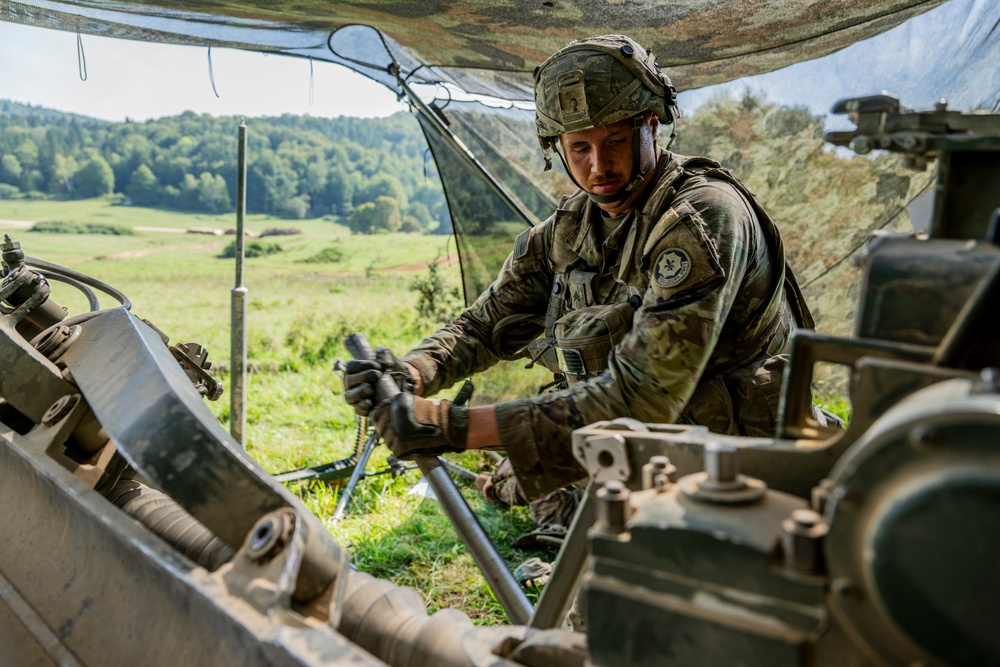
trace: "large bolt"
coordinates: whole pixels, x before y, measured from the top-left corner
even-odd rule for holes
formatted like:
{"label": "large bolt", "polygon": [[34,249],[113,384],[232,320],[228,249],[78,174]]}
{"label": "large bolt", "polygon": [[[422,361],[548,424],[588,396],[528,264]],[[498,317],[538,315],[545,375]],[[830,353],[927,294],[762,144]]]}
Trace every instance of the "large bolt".
{"label": "large bolt", "polygon": [[677,479],[677,467],[671,464],[669,458],[661,455],[657,455],[650,458],[648,462],[642,466],[642,486],[644,490],[654,488],[658,488],[657,481],[659,477],[664,477],[660,482],[660,486],[664,486],[666,482],[674,483]]}
{"label": "large bolt", "polygon": [[[980,374],[980,381],[974,389],[974,393],[985,394],[989,393],[994,394],[1000,393],[1000,375],[997,368],[991,367],[985,367]],[[1000,213],[1000,208],[997,212]]]}
{"label": "large bolt", "polygon": [[736,482],[739,474],[739,454],[737,448],[733,446],[715,442],[709,442],[704,449],[704,465],[708,482],[716,484],[726,484]]}
{"label": "large bolt", "polygon": [[52,426],[67,416],[81,397],[77,394],[65,395],[56,400],[47,410],[42,417],[42,424],[46,426]]}
{"label": "large bolt", "polygon": [[4,234],[3,242],[0,246],[2,261],[8,268],[8,272],[12,272],[23,264],[24,255],[19,242],[13,241],[9,234]]}
{"label": "large bolt", "polygon": [[728,504],[740,504],[758,501],[766,495],[767,486],[763,481],[739,474],[739,448],[729,444],[715,441],[704,444],[703,472],[687,476],[679,480],[681,492],[687,496],[699,501]]}
{"label": "large bolt", "polygon": [[597,506],[597,527],[604,532],[612,534],[619,534],[626,531],[626,523],[630,514],[630,492],[623,482],[616,480],[609,480],[596,492]]}
{"label": "large bolt", "polygon": [[792,512],[791,516],[782,522],[782,543],[785,566],[793,572],[807,574],[818,574],[824,570],[823,547],[823,539],[828,532],[828,526],[817,512],[809,509],[797,509]]}
{"label": "large bolt", "polygon": [[284,509],[275,511],[259,520],[250,533],[247,546],[247,556],[253,561],[261,563],[271,560],[283,550],[291,536],[294,526],[294,515],[290,510]]}
{"label": "large bolt", "polygon": [[823,479],[811,491],[811,503],[812,509],[821,514],[826,511],[826,507],[834,492],[834,486],[832,480],[828,479]]}

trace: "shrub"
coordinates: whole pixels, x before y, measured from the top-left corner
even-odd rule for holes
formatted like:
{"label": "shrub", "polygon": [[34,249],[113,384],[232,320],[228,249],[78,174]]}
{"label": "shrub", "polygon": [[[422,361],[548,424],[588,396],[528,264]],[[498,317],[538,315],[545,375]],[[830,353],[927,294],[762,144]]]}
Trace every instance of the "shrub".
{"label": "shrub", "polygon": [[300,261],[303,263],[337,263],[343,260],[343,252],[339,247],[333,246],[328,246],[311,256]]}
{"label": "shrub", "polygon": [[[244,257],[248,258],[263,257],[284,251],[278,243],[268,243],[257,241],[248,241],[244,247]],[[235,258],[236,254],[236,241],[234,240],[223,251],[218,257],[221,258]]]}
{"label": "shrub", "polygon": [[301,234],[301,229],[293,227],[284,228],[276,227],[266,229],[260,233],[260,237],[296,235]]}
{"label": "shrub", "polygon": [[39,222],[33,225],[29,231],[35,232],[63,234],[90,234],[113,235],[133,235],[133,230],[125,226],[107,223],[83,223],[68,221],[52,220]]}
{"label": "shrub", "polygon": [[0,200],[20,198],[21,194],[19,188],[13,185],[5,183],[0,183]]}
{"label": "shrub", "polygon": [[446,277],[441,271],[439,260],[436,259],[428,265],[428,273],[426,278],[418,278],[411,283],[410,290],[419,294],[417,309],[419,318],[433,324],[440,325],[452,320],[463,310],[465,305],[459,288],[448,284]]}

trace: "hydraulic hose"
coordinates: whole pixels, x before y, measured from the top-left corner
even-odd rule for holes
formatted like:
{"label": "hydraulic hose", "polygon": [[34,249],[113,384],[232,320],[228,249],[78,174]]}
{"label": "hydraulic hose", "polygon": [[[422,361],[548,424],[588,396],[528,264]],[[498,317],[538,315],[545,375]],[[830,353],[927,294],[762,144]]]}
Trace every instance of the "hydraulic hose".
{"label": "hydraulic hose", "polygon": [[197,564],[213,572],[231,559],[235,552],[185,510],[174,500],[165,494],[146,485],[133,478],[122,477],[106,494],[106,498]]}

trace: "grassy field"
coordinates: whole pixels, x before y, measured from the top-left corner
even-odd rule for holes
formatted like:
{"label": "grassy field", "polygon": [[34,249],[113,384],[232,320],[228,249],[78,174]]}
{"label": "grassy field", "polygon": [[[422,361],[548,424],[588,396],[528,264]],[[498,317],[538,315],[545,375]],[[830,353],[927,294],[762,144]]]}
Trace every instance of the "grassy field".
{"label": "grassy field", "polygon": [[[249,295],[247,449],[269,472],[278,473],[349,457],[356,435],[355,415],[343,401],[341,380],[332,370],[335,359],[348,357],[342,340],[355,331],[365,332],[371,344],[405,352],[438,324],[418,319],[412,281],[427,275],[427,264],[437,260],[449,282],[459,285],[457,257],[448,237],[401,234],[359,237],[335,222],[320,220],[291,221],[249,215],[245,226],[256,233],[272,227],[297,227],[301,234],[260,239],[281,245],[282,252],[246,260],[245,282]],[[189,215],[133,207],[113,206],[103,199],[72,202],[0,201],[0,230],[21,242],[25,254],[81,271],[122,291],[132,300],[132,313],[153,323],[175,342],[197,342],[208,348],[216,376],[229,388],[230,305],[235,279],[235,260],[218,258],[234,237],[183,233],[190,228],[228,229],[234,225],[234,216]],[[480,623],[504,622],[503,613],[436,502],[408,492],[421,478],[415,470],[397,478],[387,474],[370,478],[359,485],[357,504],[341,522],[331,521],[340,488],[320,483],[291,486],[343,544],[350,544],[354,562],[363,570],[421,590],[432,609],[455,606]],[[537,554],[509,548],[509,539],[531,528],[530,516],[521,509],[511,511],[485,502],[471,484],[464,484],[465,495],[511,565]],[[477,381],[477,396],[500,399],[533,393],[548,377],[507,363]],[[42,234],[14,222],[54,221],[118,225],[133,229],[132,235]],[[53,298],[73,314],[87,310],[87,302],[72,289],[55,283]],[[483,454],[465,454],[455,460],[473,471],[490,470],[491,464]],[[228,428],[229,393],[208,406]],[[387,449],[377,449],[368,471],[384,469]],[[341,258],[333,262],[304,262],[329,247],[325,255]],[[102,307],[116,305],[109,299],[102,299]]]}

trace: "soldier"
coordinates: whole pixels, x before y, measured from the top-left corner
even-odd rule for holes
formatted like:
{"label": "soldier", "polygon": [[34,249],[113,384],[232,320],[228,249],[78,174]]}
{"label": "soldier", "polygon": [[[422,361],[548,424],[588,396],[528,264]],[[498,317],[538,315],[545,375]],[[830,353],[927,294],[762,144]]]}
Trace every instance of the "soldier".
{"label": "soldier", "polygon": [[[553,217],[519,235],[495,283],[456,319],[399,360],[382,348],[376,362],[350,361],[345,381],[347,399],[362,415],[373,409],[374,385],[382,371],[390,373],[404,393],[374,409],[378,432],[399,458],[469,449],[503,449],[510,458],[484,489],[508,501],[541,498],[587,476],[571,454],[571,431],[597,421],[629,416],[642,422],[701,424],[720,434],[773,437],[786,343],[793,325],[812,328],[814,324],[785,259],[781,235],[768,215],[733,173],[708,158],[680,156],[657,147],[656,138],[669,128],[671,143],[678,114],[675,89],[649,52],[626,36],[610,35],[572,42],[535,70],[536,131],[548,164],[554,150],[579,190],[564,199]],[[529,355],[561,374],[568,386],[541,396],[470,408],[425,398],[503,359]]]}

